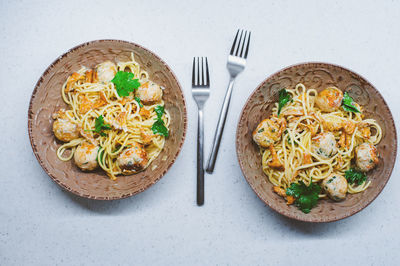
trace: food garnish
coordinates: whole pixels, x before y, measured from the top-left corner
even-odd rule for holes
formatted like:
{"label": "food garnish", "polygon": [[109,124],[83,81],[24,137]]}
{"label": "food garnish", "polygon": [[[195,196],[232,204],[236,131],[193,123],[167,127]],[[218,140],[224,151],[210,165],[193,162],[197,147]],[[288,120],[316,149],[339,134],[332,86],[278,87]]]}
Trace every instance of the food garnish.
{"label": "food garnish", "polygon": [[345,92],[343,98],[342,102],[342,106],[344,110],[349,112],[360,113],[360,109],[359,111],[355,104],[355,103],[352,98],[351,98],[347,92]]}
{"label": "food garnish", "polygon": [[130,72],[118,71],[115,76],[115,77],[110,81],[115,84],[117,92],[120,97],[124,97],[129,96],[129,94],[140,87],[140,83],[138,79],[132,79],[134,78],[134,74]]}
{"label": "food garnish", "polygon": [[350,170],[345,171],[345,177],[350,185],[351,184],[357,183],[357,185],[359,185],[365,182],[367,177],[366,176],[364,173],[353,168],[348,169]]}
{"label": "food garnish", "polygon": [[158,134],[163,136],[168,137],[169,135],[168,129],[166,128],[163,120],[162,119],[162,115],[163,115],[165,111],[163,106],[158,105],[155,109],[157,116],[156,120],[152,126],[152,128],[151,128],[154,134]]}
{"label": "food garnish", "polygon": [[304,182],[300,180],[299,183],[292,183],[288,189],[287,187],[286,194],[286,195],[295,197],[295,204],[301,211],[305,213],[309,213],[313,207],[317,204],[319,198],[319,194],[321,190],[321,188],[318,184],[314,183],[313,184],[311,179],[310,183],[308,187]]}
{"label": "food garnish", "polygon": [[279,102],[278,111],[278,115],[279,117],[282,108],[291,100],[291,95],[285,90],[287,89],[281,89],[279,92]]}
{"label": "food garnish", "polygon": [[106,134],[102,131],[105,130],[110,130],[111,128],[112,127],[108,124],[105,124],[104,122],[104,118],[101,114],[100,116],[96,118],[95,123],[95,130],[92,130],[97,133],[98,133],[102,136],[106,136]]}
{"label": "food garnish", "polygon": [[142,105],[140,98],[136,96],[135,95],[135,99],[141,109],[143,107],[143,103]]}

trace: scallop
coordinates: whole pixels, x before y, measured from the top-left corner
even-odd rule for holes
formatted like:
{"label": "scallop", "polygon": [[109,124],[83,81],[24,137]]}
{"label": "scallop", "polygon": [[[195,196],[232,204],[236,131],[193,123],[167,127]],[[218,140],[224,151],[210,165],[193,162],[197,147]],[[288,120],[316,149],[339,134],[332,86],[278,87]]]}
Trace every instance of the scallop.
{"label": "scallop", "polygon": [[336,154],[338,150],[337,149],[335,137],[331,132],[324,132],[315,136],[312,140],[312,144],[313,152],[325,159],[329,159],[330,158]]}
{"label": "scallop", "polygon": [[148,160],[147,153],[146,151],[141,144],[134,142],[131,146],[131,147],[126,149],[119,155],[117,159],[117,163],[122,171],[123,174],[127,175],[134,174],[143,170],[147,166]]}
{"label": "scallop", "polygon": [[256,143],[258,145],[265,148],[269,147],[269,145],[273,144],[280,140],[283,132],[286,128],[286,120],[284,119],[278,119],[274,117],[270,119],[265,119],[259,123],[257,127],[253,132],[253,139]]}
{"label": "scallop", "polygon": [[332,112],[338,110],[341,105],[343,97],[343,92],[337,88],[331,87],[333,88],[328,88],[321,91],[317,96],[315,102],[316,104],[322,111],[327,112]]}
{"label": "scallop", "polygon": [[145,83],[140,87],[138,88],[136,92],[136,96],[140,98],[141,102],[144,104],[153,104],[157,102],[160,102],[162,98],[163,92],[160,86],[153,82],[150,81]]}
{"label": "scallop", "polygon": [[348,187],[347,181],[345,177],[342,175],[335,173],[333,173],[322,181],[322,187],[329,197],[330,198],[335,201],[340,201],[345,199]]}
{"label": "scallop", "polygon": [[53,114],[53,118],[56,119],[53,123],[53,132],[56,138],[60,140],[60,141],[67,142],[71,141],[71,140],[79,138],[79,128],[77,124],[71,121],[65,113],[65,109],[60,109],[57,113]]}
{"label": "scallop", "polygon": [[379,162],[377,149],[376,148],[373,144],[367,143],[363,143],[356,147],[355,151],[356,159],[356,164],[359,169],[364,172],[366,172],[374,168],[378,163]]}
{"label": "scallop", "polygon": [[101,63],[96,66],[97,75],[99,82],[105,83],[109,82],[114,78],[116,73],[117,73],[117,67],[113,62],[109,61],[104,61],[106,62]]}
{"label": "scallop", "polygon": [[95,169],[98,165],[97,158],[99,148],[100,147],[85,141],[76,148],[74,155],[74,161],[77,166],[84,171],[90,171]]}

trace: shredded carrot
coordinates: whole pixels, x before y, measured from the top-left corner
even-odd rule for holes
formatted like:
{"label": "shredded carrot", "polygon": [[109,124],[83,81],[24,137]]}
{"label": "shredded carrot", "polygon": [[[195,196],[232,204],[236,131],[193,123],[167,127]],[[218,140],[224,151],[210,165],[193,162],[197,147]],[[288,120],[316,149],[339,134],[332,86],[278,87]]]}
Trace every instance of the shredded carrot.
{"label": "shredded carrot", "polygon": [[280,196],[285,197],[286,195],[286,193],[284,189],[278,186],[274,186],[273,189],[274,192]]}
{"label": "shredded carrot", "polygon": [[346,135],[346,148],[349,149],[351,142],[351,135],[347,134]]}
{"label": "shredded carrot", "polygon": [[303,164],[311,164],[312,162],[311,154],[309,153],[304,153],[303,160]]}
{"label": "shredded carrot", "polygon": [[79,107],[79,112],[82,114],[86,114],[90,109],[91,111],[93,103],[85,96],[81,97],[81,105]]}
{"label": "shredded carrot", "polygon": [[356,125],[354,122],[350,121],[346,121],[344,122],[343,122],[342,126],[346,134],[351,134],[349,135],[353,134],[355,129]]}
{"label": "shredded carrot", "polygon": [[268,166],[272,168],[274,168],[278,170],[284,170],[284,167],[279,160],[275,149],[273,145],[271,144],[269,147],[271,153],[272,159],[272,161],[270,162],[268,162]]}
{"label": "shredded carrot", "polygon": [[98,76],[97,71],[94,70],[92,76],[92,83],[97,83],[98,81]]}
{"label": "shredded carrot", "polygon": [[121,103],[123,105],[125,105],[127,102],[128,100],[125,96],[123,99],[118,102]]}
{"label": "shredded carrot", "polygon": [[141,108],[139,112],[139,114],[145,117],[146,118],[148,118],[150,115],[150,111],[144,108]]}
{"label": "shredded carrot", "polygon": [[93,79],[93,70],[89,70],[85,72],[85,82],[88,83],[92,83]]}
{"label": "shredded carrot", "polygon": [[287,195],[284,189],[278,186],[274,186],[273,189],[274,192],[280,196],[285,198],[287,202],[286,201],[287,205],[290,205],[294,203],[295,199],[293,196],[287,196]]}
{"label": "shredded carrot", "polygon": [[342,133],[339,140],[338,145],[339,143],[340,147],[345,147],[346,145],[346,133],[342,131]]}
{"label": "shredded carrot", "polygon": [[101,91],[99,94],[99,98],[92,106],[93,109],[106,105],[108,102],[108,101],[104,93],[104,92]]}
{"label": "shredded carrot", "polygon": [[74,72],[74,74],[73,72],[69,78],[68,78],[65,92],[69,92],[73,84],[79,80],[85,79],[83,78],[85,77],[76,72]]}
{"label": "shredded carrot", "polygon": [[317,131],[317,127],[316,127],[312,125],[306,124],[308,125],[306,125],[311,133],[311,137],[314,137],[316,135]]}
{"label": "shredded carrot", "polygon": [[364,138],[370,138],[371,134],[370,128],[368,127],[364,127],[361,129],[361,133]]}
{"label": "shredded carrot", "polygon": [[288,205],[290,205],[294,203],[295,202],[295,198],[292,196],[287,196],[286,199],[287,202],[285,203]]}

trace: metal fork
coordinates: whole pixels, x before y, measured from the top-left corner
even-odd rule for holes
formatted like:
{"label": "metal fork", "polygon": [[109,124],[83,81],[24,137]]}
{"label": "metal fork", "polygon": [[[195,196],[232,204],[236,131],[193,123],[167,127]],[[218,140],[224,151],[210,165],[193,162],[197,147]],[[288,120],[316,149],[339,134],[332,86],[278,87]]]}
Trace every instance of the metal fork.
{"label": "metal fork", "polygon": [[209,157],[206,170],[208,173],[212,173],[214,171],[215,163],[219,148],[227,115],[229,107],[233,86],[237,75],[243,71],[246,65],[246,59],[248,54],[250,41],[251,33],[250,31],[238,30],[233,43],[230,53],[228,57],[227,67],[230,75],[230,79],[229,83],[221,110],[217,126],[215,133],[214,138],[212,149]]}
{"label": "metal fork", "polygon": [[197,105],[198,109],[198,115],[197,150],[197,204],[200,206],[204,204],[204,166],[203,162],[204,154],[204,125],[203,108],[205,103],[209,96],[210,92],[210,87],[209,70],[207,57],[201,57],[201,61],[199,57],[193,58],[192,87],[192,95]]}

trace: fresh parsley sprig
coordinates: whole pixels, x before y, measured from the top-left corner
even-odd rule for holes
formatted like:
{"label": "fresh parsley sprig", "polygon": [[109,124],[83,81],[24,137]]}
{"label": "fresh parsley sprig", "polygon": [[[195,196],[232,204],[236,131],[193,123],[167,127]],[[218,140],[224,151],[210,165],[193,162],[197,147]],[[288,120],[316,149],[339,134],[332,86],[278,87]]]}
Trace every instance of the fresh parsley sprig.
{"label": "fresh parsley sprig", "polygon": [[295,203],[301,211],[305,213],[309,213],[313,207],[317,204],[319,198],[319,194],[321,190],[321,188],[318,184],[312,183],[312,179],[309,186],[306,185],[303,181],[299,181],[299,183],[292,183],[288,189],[287,187],[286,194],[286,195],[295,197],[296,198]]}
{"label": "fresh parsley sprig", "polygon": [[365,182],[367,177],[366,176],[364,173],[353,168],[348,169],[350,170],[345,171],[345,177],[350,185],[351,184],[357,183],[357,185],[359,185]]}
{"label": "fresh parsley sprig", "polygon": [[106,136],[106,134],[102,131],[105,130],[109,130],[111,129],[111,125],[107,124],[104,123],[104,119],[103,115],[100,115],[100,116],[96,118],[95,123],[95,130],[92,130],[95,132],[101,135],[102,136]]}
{"label": "fresh parsley sprig", "polygon": [[160,105],[159,105],[155,107],[155,111],[157,115],[157,118],[160,119],[162,118],[162,116],[165,112],[164,107]]}
{"label": "fresh parsley sprig", "polygon": [[279,92],[279,96],[278,115],[279,117],[282,108],[291,100],[291,95],[285,90],[287,89],[281,89]]}
{"label": "fresh parsley sprig", "polygon": [[136,96],[135,95],[135,99],[141,109],[143,107],[143,103],[142,105],[140,98]]}
{"label": "fresh parsley sprig", "polygon": [[162,115],[163,115],[165,111],[163,106],[158,105],[157,107],[156,105],[155,111],[157,115],[156,121],[154,123],[151,128],[154,134],[158,134],[163,136],[168,137],[169,135],[168,129],[166,127],[163,120],[162,119]]}
{"label": "fresh parsley sprig", "polygon": [[129,96],[130,93],[139,88],[141,84],[140,83],[138,79],[132,79],[134,78],[134,74],[130,72],[118,71],[114,77],[111,81],[111,82],[115,84],[117,92],[120,97],[124,97]]}
{"label": "fresh parsley sprig", "polygon": [[352,98],[351,98],[347,92],[345,92],[344,95],[342,102],[342,106],[344,110],[349,112],[360,113],[360,110],[356,107],[355,103]]}

